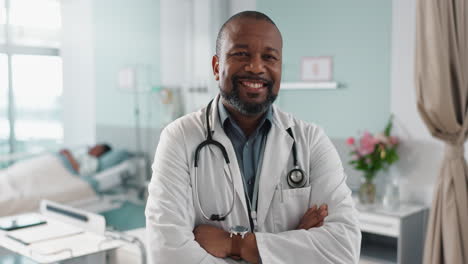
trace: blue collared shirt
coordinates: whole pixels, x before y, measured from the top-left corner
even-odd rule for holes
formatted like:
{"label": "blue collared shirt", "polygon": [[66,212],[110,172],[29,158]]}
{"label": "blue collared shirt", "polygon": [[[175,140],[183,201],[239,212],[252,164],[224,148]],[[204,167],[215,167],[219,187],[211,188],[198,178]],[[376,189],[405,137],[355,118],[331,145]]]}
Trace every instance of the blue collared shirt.
{"label": "blue collared shirt", "polygon": [[253,192],[256,178],[257,170],[262,169],[257,166],[262,162],[258,159],[262,158],[261,152],[263,150],[267,135],[272,125],[272,107],[270,106],[254,132],[247,138],[247,137],[223,105],[220,98],[218,102],[219,116],[224,131],[233,144],[240,170],[246,184],[249,197],[252,202]]}

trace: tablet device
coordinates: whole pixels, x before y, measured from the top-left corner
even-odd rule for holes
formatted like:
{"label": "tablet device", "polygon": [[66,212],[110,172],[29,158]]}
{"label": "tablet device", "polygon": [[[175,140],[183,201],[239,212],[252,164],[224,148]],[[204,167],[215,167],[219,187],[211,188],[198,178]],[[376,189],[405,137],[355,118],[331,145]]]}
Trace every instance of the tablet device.
{"label": "tablet device", "polygon": [[11,231],[15,230],[34,226],[41,225],[46,223],[46,221],[36,214],[24,214],[26,215],[22,215],[15,217],[3,220],[0,220],[0,229],[6,231]]}

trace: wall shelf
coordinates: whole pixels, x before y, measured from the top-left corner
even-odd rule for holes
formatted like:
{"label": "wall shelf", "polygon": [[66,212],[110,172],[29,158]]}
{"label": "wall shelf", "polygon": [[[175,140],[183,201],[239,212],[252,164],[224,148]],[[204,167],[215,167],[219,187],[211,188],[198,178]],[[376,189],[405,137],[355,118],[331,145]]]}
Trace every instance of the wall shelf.
{"label": "wall shelf", "polygon": [[337,89],[338,87],[338,83],[336,82],[282,82],[281,85],[281,89],[284,90],[301,90],[322,89],[326,90],[333,89]]}

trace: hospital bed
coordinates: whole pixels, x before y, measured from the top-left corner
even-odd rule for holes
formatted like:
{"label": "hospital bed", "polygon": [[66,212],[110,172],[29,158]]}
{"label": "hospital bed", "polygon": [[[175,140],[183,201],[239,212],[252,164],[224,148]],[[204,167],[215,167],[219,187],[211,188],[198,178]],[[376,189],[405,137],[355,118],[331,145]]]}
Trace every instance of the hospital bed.
{"label": "hospital bed", "polygon": [[137,203],[146,188],[146,177],[148,169],[146,159],[142,156],[135,155],[115,165],[86,178],[80,177],[69,172],[57,156],[53,154],[42,154],[14,164],[8,168],[0,169],[0,216],[10,215],[37,210],[42,199],[46,199],[70,205],[94,212],[100,212],[119,207],[122,202],[127,199]]}
{"label": "hospital bed", "polygon": [[95,175],[94,178],[97,182],[98,187],[97,190],[98,195],[70,202],[69,205],[74,206],[89,211],[98,213],[118,208],[126,201],[132,202],[134,204],[144,204],[146,199],[148,167],[148,164],[144,156],[135,156]]}

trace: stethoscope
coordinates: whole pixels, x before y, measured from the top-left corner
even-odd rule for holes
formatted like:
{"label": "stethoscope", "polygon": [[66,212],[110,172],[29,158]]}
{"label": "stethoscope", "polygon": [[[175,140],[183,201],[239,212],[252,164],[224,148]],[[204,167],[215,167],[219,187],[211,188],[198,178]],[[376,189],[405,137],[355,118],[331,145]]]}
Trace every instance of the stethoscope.
{"label": "stethoscope", "polygon": [[[206,120],[207,138],[197,146],[194,157],[195,177],[195,187],[194,185],[198,205],[203,216],[206,220],[215,221],[224,221],[228,215],[232,212],[234,206],[235,196],[233,175],[230,171],[231,183],[232,201],[229,210],[224,214],[212,214],[208,217],[201,205],[199,197],[198,180],[198,171],[199,157],[201,149],[209,145],[213,145],[219,148],[221,151],[225,162],[228,166],[230,170],[230,162],[226,149],[221,143],[213,139],[209,119],[209,115],[213,101],[212,99],[207,106],[206,111]],[[294,168],[287,174],[287,183],[292,189],[304,187],[308,181],[305,172],[298,166],[296,144],[291,127],[286,130],[293,140],[292,153],[293,151],[293,164]],[[256,225],[256,199],[258,195],[258,180],[256,180],[254,191],[254,200],[251,204],[251,216]],[[257,175],[259,170],[257,168]]]}

